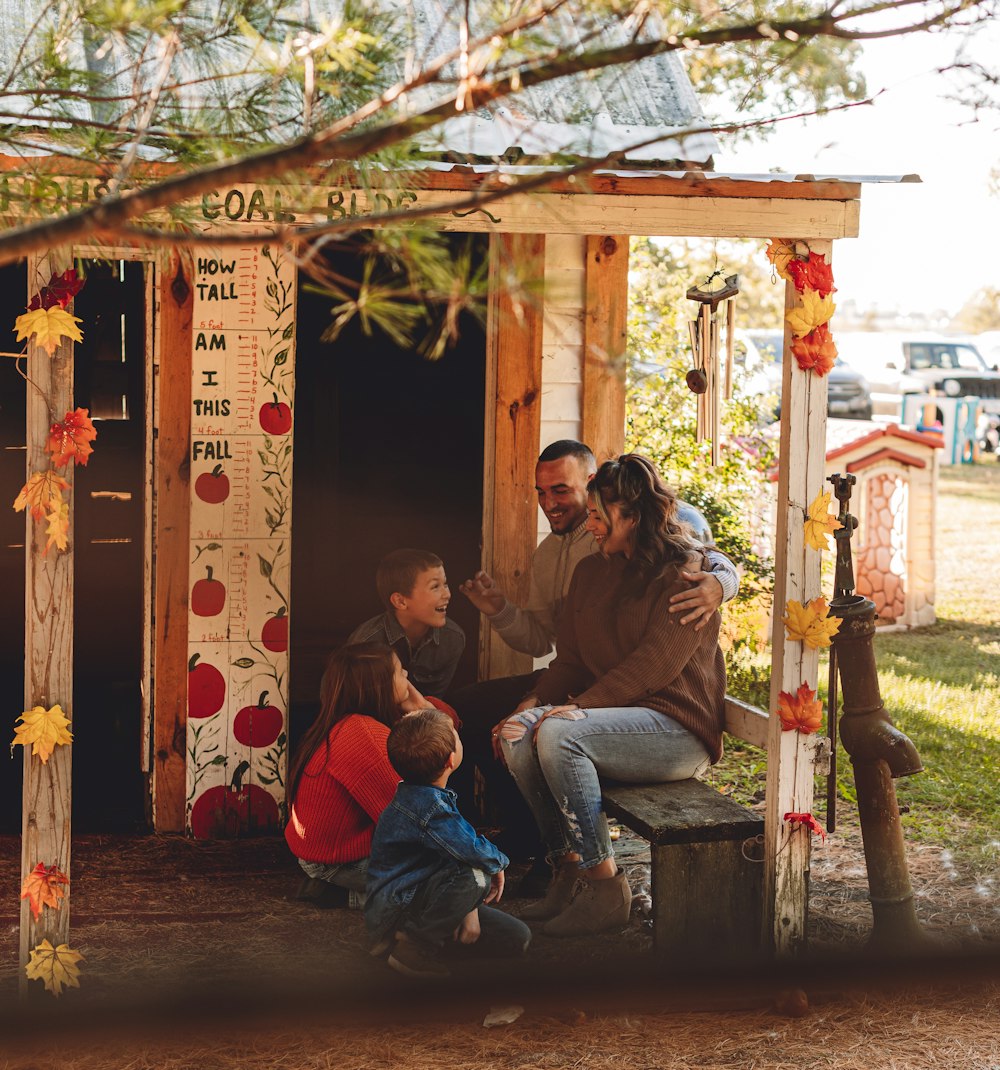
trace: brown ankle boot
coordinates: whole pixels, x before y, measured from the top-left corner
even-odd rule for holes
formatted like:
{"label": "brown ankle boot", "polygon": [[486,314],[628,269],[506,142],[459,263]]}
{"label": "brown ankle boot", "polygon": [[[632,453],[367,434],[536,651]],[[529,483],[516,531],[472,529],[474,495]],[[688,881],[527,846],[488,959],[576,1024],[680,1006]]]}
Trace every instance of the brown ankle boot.
{"label": "brown ankle boot", "polygon": [[547,922],[542,929],[543,933],[552,936],[572,936],[592,934],[624,927],[628,922],[631,903],[631,892],[624,872],[620,871],[615,877],[598,880],[583,880],[581,889],[568,907],[561,913]]}
{"label": "brown ankle boot", "polygon": [[523,920],[544,920],[554,918],[565,910],[572,902],[579,880],[579,868],[574,864],[557,868],[544,898],[524,908],[519,915]]}

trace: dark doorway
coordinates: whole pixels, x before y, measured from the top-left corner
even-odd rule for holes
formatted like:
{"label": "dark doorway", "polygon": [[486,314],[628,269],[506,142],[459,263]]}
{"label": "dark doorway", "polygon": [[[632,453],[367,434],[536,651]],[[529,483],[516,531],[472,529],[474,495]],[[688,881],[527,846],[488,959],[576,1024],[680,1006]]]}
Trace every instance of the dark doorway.
{"label": "dark doorway", "polygon": [[[14,720],[23,709],[25,526],[25,514],[10,508],[26,479],[26,383],[18,368],[24,370],[24,361],[17,362],[8,356],[0,356],[0,583],[3,593],[3,611],[0,615],[0,694],[10,718],[11,736]],[[27,276],[26,265],[20,264],[0,267],[0,349],[7,354],[22,351],[25,345],[15,342],[14,320],[26,309]],[[0,754],[0,760],[6,767],[4,776],[0,777],[0,832],[20,833],[23,755],[21,748],[15,748],[13,755]]]}
{"label": "dark doorway", "polygon": [[76,467],[73,541],[75,546],[73,821],[79,831],[123,831],[145,827],[144,778],[141,769],[143,643],[143,585],[146,383],[146,290],[143,264],[131,261],[85,262],[87,282],[74,302],[84,338],[75,351],[75,405],[89,409],[98,434],[90,464]]}
{"label": "dark doorway", "polygon": [[[436,362],[418,355],[419,334],[404,348],[380,332],[367,336],[355,320],[330,344],[319,340],[331,322],[332,299],[311,293],[303,276],[298,296],[293,520],[290,631],[293,745],[315,715],[324,659],[359,624],[382,610],[373,585],[378,560],[394,548],[407,546],[431,550],[443,559],[452,591],[449,615],[466,633],[466,647],[452,686],[475,681],[478,656],[479,615],[457,589],[481,564],[486,344],[484,326],[471,315],[462,317],[459,343]],[[360,263],[337,263],[339,273],[360,272]],[[486,255],[485,239],[476,252]]]}

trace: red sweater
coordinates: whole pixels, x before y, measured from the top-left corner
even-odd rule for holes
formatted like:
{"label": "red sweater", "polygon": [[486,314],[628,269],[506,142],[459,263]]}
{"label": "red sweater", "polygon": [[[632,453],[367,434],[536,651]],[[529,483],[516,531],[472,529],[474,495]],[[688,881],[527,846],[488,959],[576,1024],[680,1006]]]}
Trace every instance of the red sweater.
{"label": "red sweater", "polygon": [[[368,856],[377,819],[392,800],[400,778],[389,762],[386,745],[390,729],[373,718],[358,713],[344,718],[331,729],[325,746],[319,746],[307,764],[300,779],[285,832],[286,841],[295,856],[306,861],[334,864],[356,861]],[[450,715],[459,727],[458,717],[448,704],[430,696],[428,702]]]}
{"label": "red sweater", "polygon": [[368,856],[376,821],[393,797],[400,778],[389,762],[386,747],[389,728],[371,717],[355,714],[342,719],[330,731],[326,746],[319,746],[308,762],[300,779],[284,836],[293,854],[306,861],[335,864],[355,861]]}

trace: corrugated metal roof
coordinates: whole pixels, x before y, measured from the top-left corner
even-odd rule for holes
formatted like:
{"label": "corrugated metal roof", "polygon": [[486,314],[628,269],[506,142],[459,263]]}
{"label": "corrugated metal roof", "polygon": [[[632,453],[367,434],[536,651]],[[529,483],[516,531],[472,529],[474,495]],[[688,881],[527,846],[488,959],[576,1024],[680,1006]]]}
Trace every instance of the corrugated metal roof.
{"label": "corrugated metal roof", "polygon": [[[679,57],[672,53],[601,71],[573,75],[520,92],[491,107],[446,122],[424,137],[421,144],[430,154],[469,161],[534,157],[563,154],[592,160],[619,153],[623,161],[709,166],[718,143],[709,132],[690,132],[704,125],[697,100]],[[422,62],[458,47],[461,6],[452,0],[406,0],[398,5],[397,29],[403,41],[409,40],[410,59]],[[626,44],[629,39],[647,40],[655,35],[652,19],[639,31],[619,24],[601,28],[574,11],[545,22],[544,36],[562,51]],[[57,7],[45,0],[0,0],[0,78],[14,67],[26,37],[37,24],[58,16]],[[81,37],[72,47],[70,62],[108,77],[115,92],[129,93],[129,80],[113,73],[127,66],[117,44],[85,43]],[[305,1],[288,9],[301,19],[304,7],[318,28],[342,10],[341,0]],[[491,27],[489,0],[470,0],[472,35]],[[420,108],[441,95],[441,88],[432,86],[409,95],[407,107]],[[31,113],[28,99],[7,98],[0,111]],[[78,116],[83,119],[90,105],[80,100]]]}

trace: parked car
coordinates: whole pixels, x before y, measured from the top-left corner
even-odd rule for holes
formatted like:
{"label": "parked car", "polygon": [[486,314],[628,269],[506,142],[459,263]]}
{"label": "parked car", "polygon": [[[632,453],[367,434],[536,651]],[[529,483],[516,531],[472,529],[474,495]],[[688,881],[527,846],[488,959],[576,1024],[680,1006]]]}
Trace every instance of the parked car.
{"label": "parked car", "polygon": [[[782,369],[783,333],[779,330],[748,329],[739,333],[747,343],[746,369],[750,374],[747,387],[755,393],[780,393]],[[864,375],[839,358],[828,374],[828,415],[836,417],[870,419],[873,411],[869,385]]]}
{"label": "parked car", "polygon": [[903,395],[935,391],[951,397],[974,395],[984,399],[986,409],[1000,412],[1000,372],[988,364],[973,342],[957,338],[906,335],[894,333],[839,332],[836,339],[841,357],[864,373],[871,385],[875,411],[898,417]]}

